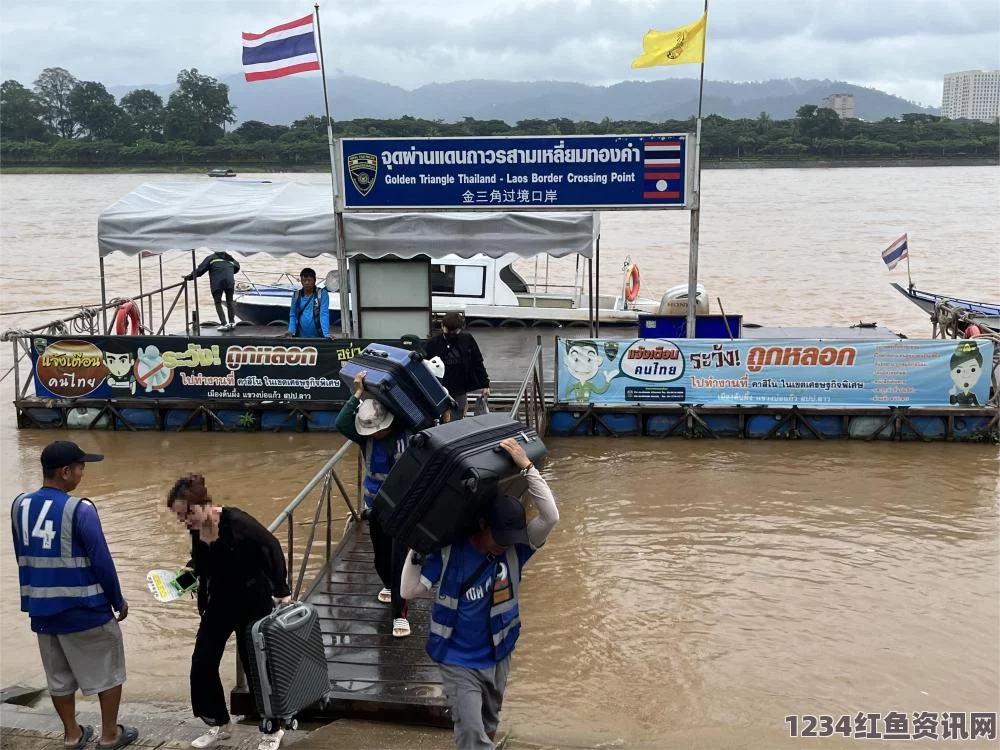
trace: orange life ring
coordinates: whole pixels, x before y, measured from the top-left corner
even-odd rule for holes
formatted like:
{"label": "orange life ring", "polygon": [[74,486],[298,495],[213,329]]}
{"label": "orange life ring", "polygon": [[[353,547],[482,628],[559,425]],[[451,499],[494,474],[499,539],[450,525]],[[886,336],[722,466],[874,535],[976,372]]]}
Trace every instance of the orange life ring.
{"label": "orange life ring", "polygon": [[639,297],[640,281],[640,274],[637,264],[629,264],[626,270],[625,285],[625,300],[630,303],[635,301]]}
{"label": "orange life ring", "polygon": [[115,319],[115,335],[136,335],[140,333],[140,320],[138,310],[133,301],[126,301],[118,307]]}

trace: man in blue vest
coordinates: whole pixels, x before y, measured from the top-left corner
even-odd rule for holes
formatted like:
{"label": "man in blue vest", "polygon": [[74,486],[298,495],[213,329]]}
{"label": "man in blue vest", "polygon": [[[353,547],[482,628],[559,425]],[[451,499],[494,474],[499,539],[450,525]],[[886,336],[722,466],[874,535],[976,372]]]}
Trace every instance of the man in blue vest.
{"label": "man in blue vest", "polygon": [[415,552],[408,555],[401,577],[401,594],[408,599],[436,591],[426,651],[439,665],[454,724],[455,746],[461,750],[492,750],[510,667],[510,659],[521,628],[518,606],[522,568],[544,542],[560,517],[549,487],[515,439],[502,440],[500,445],[512,458],[528,481],[528,491],[539,513],[529,524],[520,499],[505,495],[494,498],[478,533],[467,539],[430,554],[424,561]]}
{"label": "man in blue vest", "polygon": [[361,517],[368,521],[376,571],[384,585],[377,595],[378,601],[391,604],[392,632],[394,637],[406,637],[410,635],[407,601],[400,594],[400,578],[406,552],[405,546],[398,544],[383,528],[378,518],[371,511],[374,500],[391,468],[405,450],[410,433],[380,402],[364,397],[364,380],[368,371],[361,371],[353,378],[354,393],[341,409],[336,420],[337,431],[359,446],[364,462],[364,474],[362,485],[364,507]]}
{"label": "man in blue vest", "polygon": [[126,676],[124,651],[120,623],[129,613],[96,509],[90,500],[69,495],[81,483],[86,463],[104,460],[102,455],[85,453],[76,443],[55,441],[42,450],[43,487],[33,492],[20,494],[12,504],[11,514],[14,548],[19,569],[21,610],[29,614],[32,630],[36,633],[51,700],[64,726],[65,747],[81,750],[93,739],[94,727],[79,725],[76,719],[75,692],[79,689],[85,695],[99,695],[103,727],[97,750],[122,748],[138,739],[138,730],[117,724],[122,688]]}

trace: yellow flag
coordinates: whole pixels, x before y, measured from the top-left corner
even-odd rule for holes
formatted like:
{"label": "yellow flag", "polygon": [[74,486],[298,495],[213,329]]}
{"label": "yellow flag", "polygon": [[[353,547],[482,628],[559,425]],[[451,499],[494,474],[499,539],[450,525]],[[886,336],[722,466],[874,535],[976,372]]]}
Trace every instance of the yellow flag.
{"label": "yellow flag", "polygon": [[704,62],[705,35],[707,12],[696,23],[668,31],[650,30],[643,39],[643,53],[632,62],[631,68],[639,68]]}

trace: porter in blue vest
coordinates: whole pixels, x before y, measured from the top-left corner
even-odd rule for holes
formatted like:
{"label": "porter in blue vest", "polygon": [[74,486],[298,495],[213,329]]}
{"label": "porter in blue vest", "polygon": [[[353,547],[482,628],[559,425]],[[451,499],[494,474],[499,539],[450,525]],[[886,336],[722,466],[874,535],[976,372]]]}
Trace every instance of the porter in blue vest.
{"label": "porter in blue vest", "polygon": [[515,439],[501,442],[528,481],[528,491],[539,514],[528,524],[523,504],[515,497],[499,496],[493,500],[477,534],[439,550],[423,560],[411,553],[404,566],[401,582],[402,596],[411,598],[433,592],[434,598],[427,647],[428,654],[438,663],[454,723],[456,748],[486,750],[492,748],[510,667],[510,662],[521,628],[518,602],[523,567],[558,522],[558,512],[551,490]]}
{"label": "porter in blue vest", "polygon": [[99,695],[102,709],[102,731],[97,747],[101,750],[123,747],[134,742],[138,735],[136,728],[118,726],[117,715],[125,674],[124,648],[119,622],[127,616],[128,610],[94,503],[71,494],[82,480],[86,463],[103,460],[103,455],[85,453],[79,446],[66,440],[49,444],[41,454],[44,481],[41,489],[16,496],[11,507],[12,535],[19,574],[21,609],[30,616],[31,628],[36,633],[51,700],[64,725],[65,746],[82,750],[93,738],[95,729],[76,722],[75,693],[78,689],[85,695]]}

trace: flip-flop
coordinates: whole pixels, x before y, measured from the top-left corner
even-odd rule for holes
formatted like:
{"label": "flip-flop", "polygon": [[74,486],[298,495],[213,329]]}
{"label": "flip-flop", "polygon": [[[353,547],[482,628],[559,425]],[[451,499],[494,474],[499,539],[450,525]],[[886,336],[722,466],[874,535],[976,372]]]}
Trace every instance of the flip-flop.
{"label": "flip-flop", "polygon": [[96,750],[116,750],[131,744],[137,740],[139,736],[139,732],[137,728],[118,725],[120,731],[118,739],[114,742],[110,744],[103,744],[99,742],[95,745]]}
{"label": "flip-flop", "polygon": [[397,618],[393,620],[392,635],[395,637],[400,638],[409,636],[411,632],[409,621],[405,618]]}
{"label": "flip-flop", "polygon": [[382,588],[379,592],[377,596],[378,601],[382,603],[391,603],[391,591],[387,588]]}
{"label": "flip-flop", "polygon": [[64,743],[64,747],[67,750],[83,750],[93,737],[95,730],[93,726],[87,725],[79,725],[81,732],[81,737],[75,744],[69,745]]}

